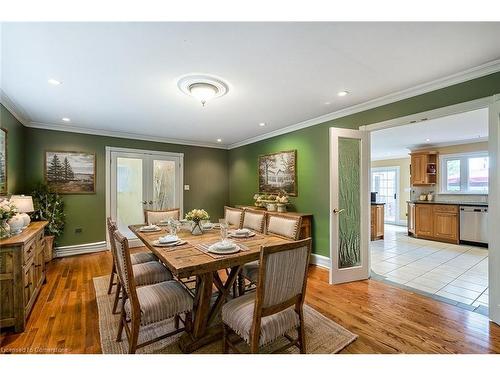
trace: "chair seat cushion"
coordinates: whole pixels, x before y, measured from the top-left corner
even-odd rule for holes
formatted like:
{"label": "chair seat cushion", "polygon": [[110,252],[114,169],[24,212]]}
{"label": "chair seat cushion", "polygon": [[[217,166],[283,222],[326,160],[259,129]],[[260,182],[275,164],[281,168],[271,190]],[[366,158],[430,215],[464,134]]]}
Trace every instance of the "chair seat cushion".
{"label": "chair seat cushion", "polygon": [[242,275],[253,283],[257,283],[259,274],[259,263],[258,261],[254,261],[244,265],[242,268]]}
{"label": "chair seat cushion", "polygon": [[137,253],[131,254],[131,262],[133,265],[136,264],[144,263],[153,261],[157,261],[158,259],[155,255],[150,252],[139,252],[141,253]]}
{"label": "chair seat cushion", "polygon": [[[253,320],[255,301],[255,293],[250,293],[241,297],[235,298],[224,305],[222,309],[222,320],[228,326],[250,345],[250,332]],[[299,317],[293,306],[276,314],[268,316],[262,318],[261,323],[261,328],[259,346],[266,345],[291,330],[299,326]]]}
{"label": "chair seat cushion", "polygon": [[[193,298],[178,281],[172,280],[152,285],[144,286],[137,289],[137,294],[141,311],[141,325],[145,325],[171,318],[175,315],[191,311],[193,307]],[[130,320],[130,299],[125,302],[125,312]]]}
{"label": "chair seat cushion", "polygon": [[164,281],[168,281],[174,279],[170,271],[158,261],[152,261],[150,262],[137,264],[133,265],[134,281],[135,279],[136,286],[141,286],[159,283]]}

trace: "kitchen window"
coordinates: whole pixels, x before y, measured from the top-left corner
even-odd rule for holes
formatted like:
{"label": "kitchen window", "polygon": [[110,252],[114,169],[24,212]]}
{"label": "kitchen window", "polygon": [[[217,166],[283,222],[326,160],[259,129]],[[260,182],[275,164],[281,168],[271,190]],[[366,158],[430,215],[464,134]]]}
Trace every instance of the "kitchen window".
{"label": "kitchen window", "polygon": [[441,168],[441,193],[454,194],[488,194],[488,179],[489,157],[487,152],[479,152],[477,153],[469,153],[441,156],[440,160]]}

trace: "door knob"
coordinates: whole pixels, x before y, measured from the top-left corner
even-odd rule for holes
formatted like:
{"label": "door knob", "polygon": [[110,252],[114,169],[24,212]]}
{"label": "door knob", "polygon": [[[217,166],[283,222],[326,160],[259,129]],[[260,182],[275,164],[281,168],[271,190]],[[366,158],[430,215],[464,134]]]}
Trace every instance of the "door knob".
{"label": "door knob", "polygon": [[346,209],[339,209],[341,210],[337,209],[333,209],[333,213],[335,214],[339,214],[345,210]]}

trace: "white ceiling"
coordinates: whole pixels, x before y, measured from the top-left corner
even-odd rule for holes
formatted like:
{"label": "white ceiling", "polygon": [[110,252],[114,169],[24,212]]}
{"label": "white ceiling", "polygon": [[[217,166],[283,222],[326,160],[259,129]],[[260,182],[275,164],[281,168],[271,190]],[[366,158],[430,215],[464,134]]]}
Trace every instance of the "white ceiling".
{"label": "white ceiling", "polygon": [[[241,141],[468,69],[500,58],[500,23],[10,23],[2,25],[1,90],[29,122],[56,124],[65,128],[96,129],[108,132],[127,132],[151,137],[166,138],[213,144],[218,137],[225,146]],[[190,73],[204,73],[222,77],[229,85],[229,94],[209,102],[205,108],[177,88],[177,78]],[[46,82],[50,77],[63,81],[61,86],[51,86]],[[341,98],[335,94],[344,88],[352,94]],[[71,123],[61,122],[62,117],[71,117]]]}
{"label": "white ceiling", "polygon": [[486,141],[488,136],[488,108],[476,110],[401,126],[375,131],[371,133],[371,152],[372,160],[390,159],[408,157],[410,150],[422,148]]}

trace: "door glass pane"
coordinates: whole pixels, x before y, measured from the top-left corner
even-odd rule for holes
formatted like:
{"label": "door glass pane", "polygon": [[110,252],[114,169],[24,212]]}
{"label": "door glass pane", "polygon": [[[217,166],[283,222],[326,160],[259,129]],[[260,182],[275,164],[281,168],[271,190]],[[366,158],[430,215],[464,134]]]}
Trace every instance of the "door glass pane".
{"label": "door glass pane", "polygon": [[468,159],[468,165],[469,169],[468,178],[468,189],[470,192],[481,193],[488,193],[488,179],[489,157],[475,157]]}
{"label": "door glass pane", "polygon": [[153,160],[153,209],[158,210],[173,208],[177,208],[175,200],[176,193],[175,188],[175,182],[176,162],[169,160]]}
{"label": "door glass pane", "polygon": [[144,222],[143,204],[143,168],[142,159],[128,158],[117,157],[116,203],[116,218],[119,231],[128,238],[135,237],[128,228],[128,225],[136,224]]}
{"label": "door glass pane", "polygon": [[461,182],[460,173],[460,160],[449,160],[446,162],[447,174],[447,182],[446,180],[447,187],[446,191],[460,191]]}
{"label": "door glass pane", "polygon": [[338,144],[339,164],[338,168],[339,174],[339,208],[345,210],[339,214],[339,252],[339,268],[347,268],[361,265],[360,230],[360,191],[361,187],[360,180],[360,169],[361,143],[360,139],[338,138]]}

